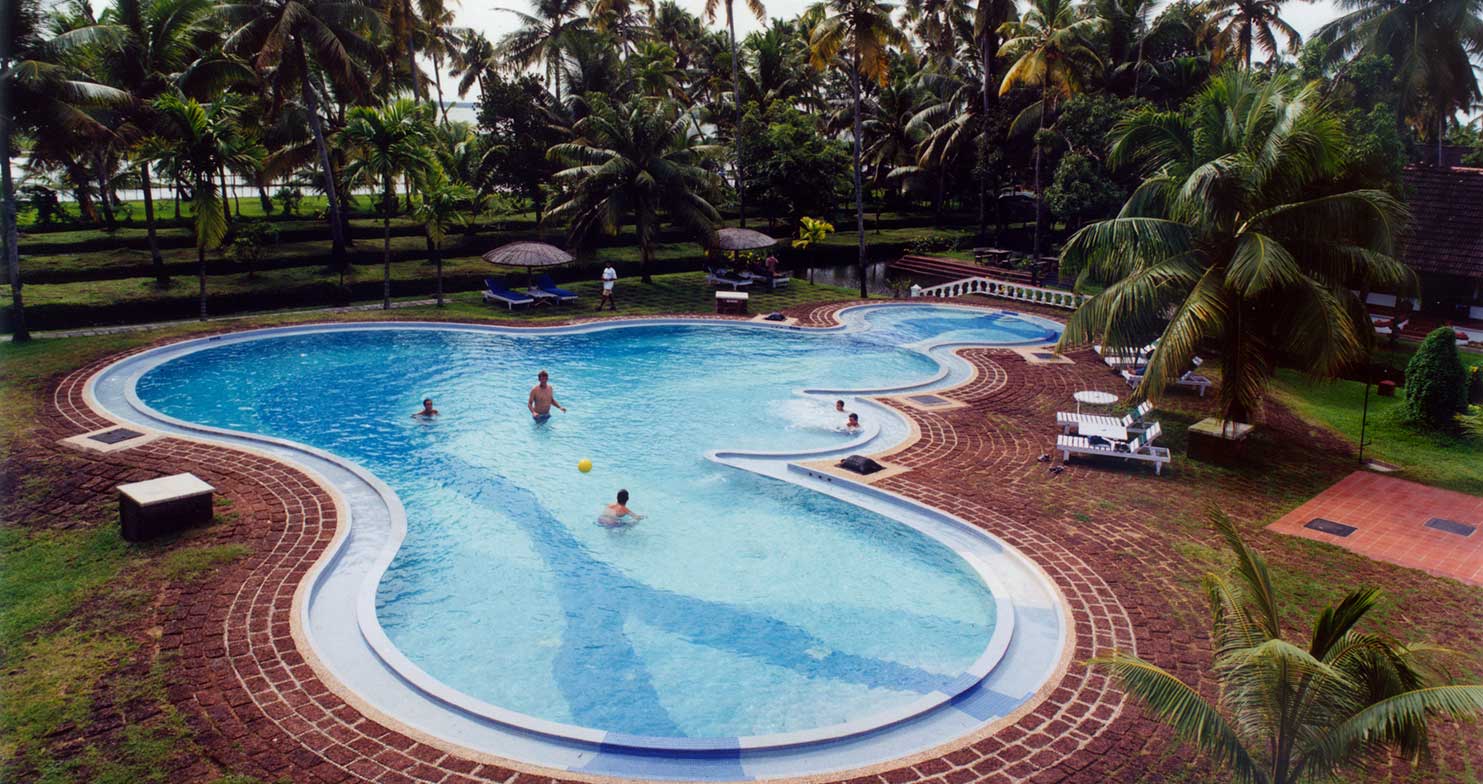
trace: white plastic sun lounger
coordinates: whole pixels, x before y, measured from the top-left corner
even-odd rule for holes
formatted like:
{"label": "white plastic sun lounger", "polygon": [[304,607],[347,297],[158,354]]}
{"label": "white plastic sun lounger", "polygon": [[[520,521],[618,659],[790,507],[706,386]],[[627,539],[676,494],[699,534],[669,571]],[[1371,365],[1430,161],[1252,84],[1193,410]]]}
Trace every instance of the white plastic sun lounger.
{"label": "white plastic sun lounger", "polygon": [[1079,432],[1081,424],[1108,425],[1116,425],[1126,429],[1133,429],[1140,422],[1151,413],[1154,407],[1150,401],[1144,401],[1133,411],[1121,418],[1117,418],[1101,415],[1076,413],[1072,412],[1057,412],[1056,417],[1057,426],[1065,433]]}
{"label": "white plastic sun lounger", "polygon": [[[1207,377],[1196,374],[1192,371],[1188,371],[1172,383],[1176,386],[1195,389],[1200,397],[1204,396],[1206,390],[1213,387],[1213,382]],[[1120,373],[1131,388],[1136,388],[1143,380],[1143,374],[1125,370]]]}
{"label": "white plastic sun lounger", "polygon": [[1126,451],[1119,451],[1116,444],[1094,445],[1086,438],[1078,435],[1061,435],[1057,437],[1056,449],[1062,453],[1062,462],[1068,462],[1072,455],[1083,456],[1108,457],[1154,463],[1156,475],[1161,475],[1162,466],[1171,461],[1171,452],[1166,448],[1151,445],[1161,434],[1161,425],[1155,421],[1145,433],[1132,439],[1126,443]]}

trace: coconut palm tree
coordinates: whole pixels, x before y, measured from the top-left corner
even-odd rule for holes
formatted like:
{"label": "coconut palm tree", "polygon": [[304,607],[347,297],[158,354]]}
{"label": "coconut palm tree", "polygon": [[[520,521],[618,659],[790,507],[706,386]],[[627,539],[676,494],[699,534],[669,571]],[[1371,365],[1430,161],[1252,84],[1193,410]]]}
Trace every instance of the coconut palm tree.
{"label": "coconut palm tree", "polygon": [[1362,630],[1359,625],[1382,598],[1379,589],[1359,588],[1317,615],[1307,644],[1283,640],[1278,600],[1264,559],[1244,543],[1234,524],[1218,510],[1210,518],[1236,557],[1234,575],[1206,574],[1203,587],[1211,603],[1215,669],[1221,699],[1214,705],[1169,672],[1131,655],[1120,653],[1091,662],[1107,671],[1152,714],[1229,771],[1233,781],[1251,784],[1288,784],[1329,779],[1345,767],[1358,767],[1395,749],[1414,761],[1426,751],[1428,721],[1435,717],[1467,719],[1483,714],[1483,686],[1434,683],[1423,660],[1434,646],[1401,643],[1380,632]]}
{"label": "coconut palm tree", "polygon": [[[743,107],[740,89],[740,60],[735,31],[734,8],[734,0],[705,0],[704,19],[710,24],[715,21],[719,9],[724,8],[731,64],[735,133],[741,133],[741,122]],[[738,199],[739,225],[745,228],[746,222],[745,189],[745,168],[739,145],[733,145],[736,158],[736,190]],[[746,0],[747,8],[760,23],[766,20],[766,9],[761,0]]]}
{"label": "coconut palm tree", "polygon": [[834,65],[846,71],[850,80],[853,111],[853,168],[858,246],[858,270],[861,298],[867,297],[866,276],[867,255],[864,224],[862,166],[863,123],[861,81],[868,77],[883,85],[888,83],[890,72],[889,47],[906,44],[906,37],[890,18],[895,5],[877,0],[825,0],[811,7],[809,12],[820,18],[810,34],[810,63],[819,71]]}
{"label": "coconut palm tree", "polygon": [[395,184],[398,176],[409,175],[415,179],[438,166],[433,148],[431,106],[407,99],[400,99],[378,107],[353,107],[348,114],[345,127],[337,139],[352,152],[353,158],[345,173],[348,181],[360,181],[382,190],[383,244],[383,309],[390,309],[391,286],[390,277],[390,219],[397,206]]}
{"label": "coconut palm tree", "polygon": [[1008,37],[1001,49],[1015,61],[1006,72],[1000,86],[1000,96],[1019,86],[1040,87],[1041,99],[1026,109],[1015,122],[1015,126],[1023,126],[1025,117],[1035,115],[1037,126],[1034,142],[1034,186],[1036,194],[1036,218],[1033,236],[1033,257],[1039,259],[1041,252],[1044,215],[1042,169],[1043,145],[1042,138],[1048,116],[1053,112],[1057,99],[1069,97],[1081,89],[1088,74],[1100,70],[1101,64],[1091,45],[1091,40],[1102,24],[1098,18],[1081,16],[1070,0],[1032,0],[1031,6],[1018,20],[1004,24],[999,32]]}
{"label": "coconut palm tree", "polygon": [[1387,55],[1396,69],[1400,99],[1398,111],[1420,129],[1435,130],[1439,166],[1446,119],[1482,100],[1472,57],[1483,52],[1483,0],[1341,0],[1339,7],[1348,12],[1317,30],[1316,39],[1328,45],[1326,55],[1332,62],[1360,55]]}
{"label": "coconut palm tree", "polygon": [[462,28],[453,34],[455,42],[450,53],[450,75],[458,79],[457,93],[462,99],[477,83],[482,93],[486,84],[499,72],[502,52],[480,32],[469,28]]}
{"label": "coconut palm tree", "polygon": [[215,179],[224,168],[243,169],[255,167],[264,155],[261,146],[237,133],[235,114],[241,107],[240,102],[225,99],[205,105],[194,100],[167,93],[154,101],[157,134],[145,140],[140,147],[147,159],[163,162],[189,184],[192,201],[192,215],[197,253],[200,318],[204,320],[208,316],[206,292],[206,252],[220,246],[229,229],[223,208],[225,193],[219,190]]}
{"label": "coconut palm tree", "polygon": [[14,137],[22,133],[34,138],[63,136],[80,141],[107,137],[110,131],[88,112],[89,108],[126,106],[132,100],[126,92],[93,82],[68,64],[71,53],[97,45],[116,47],[123,32],[113,25],[85,25],[51,36],[44,31],[39,3],[35,0],[14,0],[0,10],[6,33],[0,36],[0,160],[0,239],[3,243],[12,298],[11,314],[12,340],[24,341],[30,338],[25,319],[16,222],[16,196],[10,161],[15,155]]}
{"label": "coconut palm tree", "polygon": [[640,248],[642,281],[650,283],[654,246],[663,215],[691,231],[709,248],[719,216],[706,195],[715,189],[715,177],[700,165],[703,152],[688,131],[688,121],[672,103],[637,100],[615,106],[598,101],[593,112],[575,123],[576,141],[552,146],[548,156],[569,166],[555,175],[555,181],[564,188],[563,197],[547,215],[553,218],[570,220],[570,236],[574,243],[589,244],[600,232],[615,236],[626,223],[632,222]]}
{"label": "coconut palm tree", "polygon": [[1404,224],[1404,209],[1394,198],[1379,190],[1334,191],[1325,184],[1336,175],[1347,142],[1339,118],[1324,106],[1318,86],[1281,75],[1269,79],[1241,70],[1221,73],[1182,111],[1139,110],[1116,126],[1110,160],[1113,167],[1136,166],[1146,175],[1117,217],[1084,227],[1072,237],[1061,254],[1063,269],[1081,269],[1081,282],[1100,281],[1108,285],[1071,316],[1060,346],[1094,341],[1118,348],[1141,347],[1162,333],[1137,395],[1156,395],[1185,371],[1200,347],[1220,352],[1222,374],[1217,403],[1226,422],[1252,422],[1279,356],[1318,375],[1332,375],[1361,357],[1374,332],[1352,289],[1407,291],[1415,286],[1411,271],[1391,256],[1394,233]]}
{"label": "coconut palm tree", "polygon": [[[102,64],[107,82],[130,93],[144,112],[130,112],[129,122],[142,132],[149,122],[147,114],[153,100],[169,90],[198,55],[194,39],[198,32],[196,25],[212,8],[211,0],[117,0],[101,14],[101,22],[116,25],[123,33],[123,42],[117,56],[103,58]],[[148,243],[157,286],[163,288],[169,284],[157,238],[150,168],[147,156],[135,156],[143,195]]]}
{"label": "coconut palm tree", "polygon": [[413,211],[413,217],[423,224],[431,255],[436,266],[436,301],[438,307],[443,307],[444,300],[442,248],[448,232],[468,220],[476,196],[471,188],[451,181],[440,166],[435,166],[423,176],[419,184],[420,200]]}
{"label": "coconut palm tree", "polygon": [[1270,58],[1275,58],[1282,52],[1295,55],[1301,48],[1302,38],[1296,29],[1280,17],[1281,7],[1286,0],[1209,0],[1200,10],[1208,15],[1206,25],[1216,33],[1215,40],[1222,48],[1238,57],[1249,70],[1254,48],[1259,48]]}
{"label": "coconut palm tree", "polygon": [[341,195],[336,183],[321,106],[321,95],[328,87],[354,98],[362,98],[370,92],[369,73],[381,57],[371,40],[384,29],[382,19],[370,6],[337,0],[246,0],[219,6],[217,13],[228,26],[225,51],[249,59],[263,78],[276,106],[297,93],[305,110],[319,157],[319,168],[327,200],[334,265],[345,270],[346,227],[341,210]]}
{"label": "coconut palm tree", "polygon": [[547,88],[554,91],[558,105],[561,100],[561,60],[570,35],[586,28],[587,20],[579,16],[586,5],[585,0],[532,0],[533,13],[528,14],[510,9],[499,9],[516,15],[520,19],[521,27],[503,37],[498,47],[505,60],[518,69],[524,70],[539,63],[543,64]]}

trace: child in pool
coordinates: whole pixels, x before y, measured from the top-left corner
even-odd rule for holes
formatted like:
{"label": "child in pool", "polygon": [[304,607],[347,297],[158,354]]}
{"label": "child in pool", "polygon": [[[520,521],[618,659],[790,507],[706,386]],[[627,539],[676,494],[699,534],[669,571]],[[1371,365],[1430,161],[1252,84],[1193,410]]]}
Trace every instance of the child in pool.
{"label": "child in pool", "polygon": [[850,413],[844,427],[845,431],[849,433],[855,433],[861,430],[861,424],[859,421],[858,414],[854,413]]}
{"label": "child in pool", "polygon": [[620,489],[617,494],[615,503],[607,505],[603,513],[599,515],[597,521],[599,525],[610,528],[630,525],[644,519],[644,516],[634,512],[626,506],[630,496],[626,489]]}

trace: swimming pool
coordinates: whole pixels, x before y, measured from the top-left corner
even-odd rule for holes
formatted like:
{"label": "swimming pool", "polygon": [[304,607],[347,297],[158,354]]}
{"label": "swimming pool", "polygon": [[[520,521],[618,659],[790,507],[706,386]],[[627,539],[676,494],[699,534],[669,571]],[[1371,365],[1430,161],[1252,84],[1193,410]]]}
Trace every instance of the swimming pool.
{"label": "swimming pool", "polygon": [[[468,709],[539,732],[651,748],[763,747],[845,735],[921,713],[978,685],[1008,647],[1021,580],[1008,589],[962,545],[886,506],[744,471],[712,458],[719,448],[805,456],[888,446],[907,435],[903,419],[852,395],[846,400],[867,424],[862,433],[844,433],[830,397],[800,394],[799,388],[904,389],[956,381],[935,349],[947,344],[1029,345],[1055,339],[1054,324],[1008,314],[938,306],[861,308],[849,330],[742,329],[733,323],[657,323],[519,333],[491,329],[382,325],[290,331],[205,345],[143,363],[128,378],[140,409],[177,421],[304,444],[361,467],[388,486],[405,510],[406,536],[372,587],[374,625],[394,650],[377,652],[415,685]],[[536,425],[523,410],[526,392],[540,368],[548,369],[565,413]],[[647,519],[625,530],[596,526],[599,510],[621,486]],[[431,423],[410,417],[428,395],[443,414]],[[582,457],[596,464],[589,474],[575,470]]]}

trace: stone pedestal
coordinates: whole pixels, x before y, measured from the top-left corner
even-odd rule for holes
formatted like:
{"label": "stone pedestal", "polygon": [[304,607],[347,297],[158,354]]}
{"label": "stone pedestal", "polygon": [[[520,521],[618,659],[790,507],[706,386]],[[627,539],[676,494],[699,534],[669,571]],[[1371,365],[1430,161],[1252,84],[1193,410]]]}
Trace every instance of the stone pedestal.
{"label": "stone pedestal", "polygon": [[1246,441],[1253,429],[1253,425],[1241,423],[1227,423],[1215,418],[1207,418],[1191,426],[1187,432],[1187,454],[1190,459],[1204,462],[1227,465],[1237,462],[1244,451]]}
{"label": "stone pedestal", "polygon": [[126,541],[142,541],[178,531],[191,526],[209,524],[213,513],[212,501],[213,487],[192,474],[185,473],[119,486],[121,535]]}

